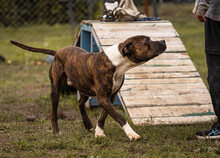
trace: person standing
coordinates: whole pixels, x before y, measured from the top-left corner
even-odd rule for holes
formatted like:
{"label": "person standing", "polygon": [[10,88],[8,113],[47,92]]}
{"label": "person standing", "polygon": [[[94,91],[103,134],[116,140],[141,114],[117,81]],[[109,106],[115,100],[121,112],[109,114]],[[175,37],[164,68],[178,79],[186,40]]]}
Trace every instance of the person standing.
{"label": "person standing", "polygon": [[220,0],[196,0],[195,5],[193,12],[196,16],[196,17],[200,22],[205,23],[205,47],[206,59],[208,70],[208,78],[207,78],[210,91],[210,94],[214,110],[217,117],[217,122],[214,123],[210,129],[204,131],[200,131],[196,132],[196,135],[198,139],[220,139]]}

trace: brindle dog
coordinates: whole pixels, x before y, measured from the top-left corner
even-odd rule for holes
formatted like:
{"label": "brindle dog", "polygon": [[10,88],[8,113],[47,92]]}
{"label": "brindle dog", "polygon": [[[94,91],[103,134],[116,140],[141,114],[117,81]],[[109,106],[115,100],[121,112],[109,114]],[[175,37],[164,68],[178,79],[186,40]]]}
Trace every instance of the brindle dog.
{"label": "brindle dog", "polygon": [[12,44],[27,50],[34,52],[39,52],[55,56],[50,69],[49,75],[51,82],[51,91],[52,111],[51,120],[53,133],[59,133],[59,130],[57,120],[57,111],[60,93],[62,86],[66,83],[78,90],[80,94],[79,107],[85,128],[90,131],[92,130],[92,125],[90,120],[87,115],[85,108],[85,103],[90,96],[97,97],[98,103],[103,109],[99,120],[95,130],[95,137],[105,136],[103,129],[105,121],[109,113],[112,118],[118,122],[131,141],[133,139],[140,139],[140,136],[132,129],[124,118],[120,115],[112,104],[124,81],[124,76],[125,72],[134,67],[142,64],[164,52],[166,48],[166,44],[164,40],[160,41],[152,41],[148,36],[135,36],[129,38],[123,42],[112,46],[101,52],[93,52],[89,53],[79,47],[73,46],[68,46],[56,51],[46,49],[30,47],[11,40]]}

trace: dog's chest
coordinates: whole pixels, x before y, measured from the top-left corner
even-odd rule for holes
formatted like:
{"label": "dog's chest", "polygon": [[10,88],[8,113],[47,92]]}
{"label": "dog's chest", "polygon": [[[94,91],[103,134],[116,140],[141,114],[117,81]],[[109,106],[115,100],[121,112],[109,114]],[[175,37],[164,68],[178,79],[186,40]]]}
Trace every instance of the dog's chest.
{"label": "dog's chest", "polygon": [[127,58],[122,56],[118,49],[118,44],[117,44],[108,48],[104,51],[106,56],[108,57],[109,61],[111,61],[112,65],[116,67],[116,70],[113,75],[113,82],[112,93],[115,93],[122,85],[124,80],[124,76],[125,72],[134,67],[138,65],[132,62]]}
{"label": "dog's chest", "polygon": [[124,75],[120,75],[120,76],[116,73],[118,72],[114,73],[113,77],[113,81],[112,94],[119,90],[119,89],[122,85],[124,80]]}

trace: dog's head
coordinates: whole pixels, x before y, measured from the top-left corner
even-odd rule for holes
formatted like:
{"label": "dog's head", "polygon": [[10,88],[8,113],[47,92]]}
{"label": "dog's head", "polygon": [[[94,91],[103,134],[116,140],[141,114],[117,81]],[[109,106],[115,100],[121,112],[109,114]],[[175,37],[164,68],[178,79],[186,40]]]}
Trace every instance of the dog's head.
{"label": "dog's head", "polygon": [[128,38],[127,40],[122,43],[120,43],[118,47],[120,52],[124,57],[128,57],[129,59],[130,60],[135,63],[140,63],[145,62],[161,54],[162,53],[166,50],[166,44],[164,40],[158,41],[152,41],[148,36],[144,36],[140,35],[142,36],[136,36]]}

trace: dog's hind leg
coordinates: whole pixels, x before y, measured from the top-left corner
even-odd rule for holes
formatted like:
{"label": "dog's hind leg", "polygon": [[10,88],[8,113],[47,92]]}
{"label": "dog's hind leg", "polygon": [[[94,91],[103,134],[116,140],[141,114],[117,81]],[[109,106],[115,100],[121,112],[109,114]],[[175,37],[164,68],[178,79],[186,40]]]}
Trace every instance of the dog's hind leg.
{"label": "dog's hind leg", "polygon": [[58,90],[57,89],[53,84],[51,87],[51,94],[52,108],[51,121],[53,133],[59,133],[58,122],[57,123],[58,118],[57,115],[57,111],[59,100],[60,91]]}
{"label": "dog's hind leg", "polygon": [[57,120],[58,120],[57,111],[59,100],[60,93],[61,91],[62,84],[65,80],[65,74],[63,72],[61,67],[55,65],[54,67],[52,64],[50,71],[50,75],[49,75],[51,82],[51,95],[52,109],[51,118],[52,130],[54,134],[57,133],[59,133],[58,123]]}
{"label": "dog's hind leg", "polygon": [[92,124],[86,112],[85,108],[85,104],[88,99],[89,98],[81,93],[80,94],[79,107],[80,111],[83,121],[85,127],[88,131],[92,131],[93,129]]}

